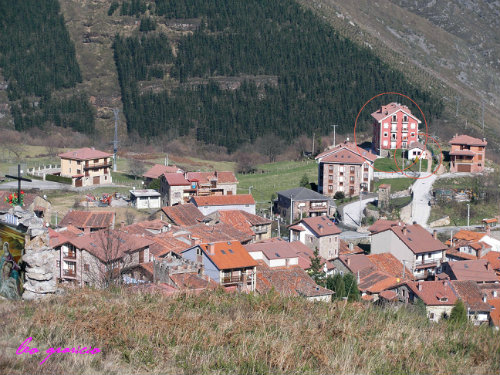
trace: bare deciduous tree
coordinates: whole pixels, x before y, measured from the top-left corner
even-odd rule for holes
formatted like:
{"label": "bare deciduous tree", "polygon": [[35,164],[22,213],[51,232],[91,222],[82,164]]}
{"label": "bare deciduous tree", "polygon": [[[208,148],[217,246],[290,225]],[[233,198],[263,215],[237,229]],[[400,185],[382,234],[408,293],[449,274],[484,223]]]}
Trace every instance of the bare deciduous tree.
{"label": "bare deciduous tree", "polygon": [[128,163],[129,169],[129,173],[135,177],[136,180],[138,175],[139,176],[143,176],[141,175],[146,171],[146,167],[144,163],[144,162],[141,161],[136,159],[129,159]]}

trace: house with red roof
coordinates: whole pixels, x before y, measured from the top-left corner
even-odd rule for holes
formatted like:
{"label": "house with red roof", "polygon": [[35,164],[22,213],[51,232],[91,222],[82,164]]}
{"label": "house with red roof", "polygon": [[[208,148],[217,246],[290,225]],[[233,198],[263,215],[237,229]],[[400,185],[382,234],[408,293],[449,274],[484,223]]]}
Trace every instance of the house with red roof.
{"label": "house with red roof", "polygon": [[361,148],[352,143],[347,141],[336,146],[321,153],[315,158],[318,164],[318,192],[327,196],[333,197],[336,192],[341,192],[348,196],[355,196],[359,195],[360,191],[369,191],[371,183],[373,179],[373,164],[378,156],[369,151]]}
{"label": "house with red roof", "polygon": [[408,149],[409,144],[418,141],[418,134],[420,121],[416,116],[412,114],[410,110],[407,106],[394,102],[383,106],[371,114],[374,120],[373,125],[373,130],[372,147],[378,155],[386,156],[389,150],[400,149]]}
{"label": "house with red roof", "polygon": [[187,249],[182,252],[182,256],[191,261],[203,265],[204,273],[217,283],[226,288],[236,287],[243,291],[255,291],[257,262],[253,259],[239,241],[227,241],[196,245]]}
{"label": "house with red roof", "polygon": [[477,283],[499,283],[498,277],[487,259],[478,259],[476,260],[467,260],[448,262],[443,264],[443,272],[441,275],[446,274],[451,280],[468,281],[473,281]]}
{"label": "house with red roof", "polygon": [[163,213],[167,216],[168,221],[175,225],[182,226],[187,226],[196,225],[204,222],[205,215],[203,215],[199,209],[195,205],[191,203],[185,204],[178,204],[171,206],[166,206],[162,208]]}
{"label": "house with red roof", "polygon": [[194,196],[231,195],[236,195],[238,181],[232,171],[216,171],[214,172],[196,172],[174,173],[164,173],[160,178],[161,185],[160,190],[165,205],[170,206],[181,203],[186,203]]}
{"label": "house with red roof", "polygon": [[[125,268],[138,264],[151,262],[149,247],[153,242],[146,237],[132,235],[122,231],[107,229],[86,234],[67,229],[59,232],[49,231],[50,244],[56,252],[56,264],[55,270],[58,280],[75,283],[81,286],[92,285],[100,287],[113,279],[118,281],[121,277],[119,273]],[[114,275],[117,271],[119,275]]]}
{"label": "house with red roof", "polygon": [[143,174],[143,177],[145,181],[146,187],[152,181],[156,179],[159,179],[163,174],[170,173],[184,173],[184,171],[180,168],[174,165],[169,166],[160,164],[155,164]]}
{"label": "house with red roof", "polygon": [[216,211],[239,210],[255,215],[255,201],[251,194],[241,194],[237,195],[222,195],[200,196],[192,196],[189,202],[194,204],[199,209],[203,215],[208,215]]}
{"label": "house with red roof", "polygon": [[417,141],[416,141],[409,143],[407,154],[407,159],[410,160],[414,160],[418,158],[421,159],[430,159],[432,156],[431,152],[427,149],[425,145]]}
{"label": "house with red roof", "polygon": [[334,223],[332,220],[324,216],[318,216],[302,219],[297,223],[289,226],[290,236],[290,241],[300,241],[312,250],[318,249],[320,256],[328,260],[333,259],[338,257],[340,244],[339,235],[341,231]]}
{"label": "house with red roof", "polygon": [[59,154],[61,161],[61,176],[71,178],[73,187],[91,186],[95,185],[108,184],[112,183],[111,169],[112,163],[112,154],[86,147]]}
{"label": "house with red roof", "polygon": [[221,222],[231,226],[242,232],[249,233],[252,237],[252,242],[255,242],[271,238],[271,229],[272,221],[268,219],[252,214],[242,210],[220,210],[212,213],[206,216],[204,220],[210,220],[209,224],[216,224]]}
{"label": "house with red roof", "polygon": [[485,150],[487,143],[485,138],[481,139],[472,137],[467,135],[457,135],[450,140],[451,149],[449,153],[450,157],[450,173],[461,172],[467,172],[478,173],[483,171],[485,164]]}
{"label": "house with red roof", "polygon": [[411,270],[414,276],[418,279],[425,279],[429,277],[433,277],[442,264],[446,259],[446,254],[447,246],[437,239],[437,232],[433,235],[421,226],[417,224],[411,225],[407,225],[400,223],[389,225],[389,223],[381,223],[377,231],[372,231],[371,238],[371,254],[390,253]]}

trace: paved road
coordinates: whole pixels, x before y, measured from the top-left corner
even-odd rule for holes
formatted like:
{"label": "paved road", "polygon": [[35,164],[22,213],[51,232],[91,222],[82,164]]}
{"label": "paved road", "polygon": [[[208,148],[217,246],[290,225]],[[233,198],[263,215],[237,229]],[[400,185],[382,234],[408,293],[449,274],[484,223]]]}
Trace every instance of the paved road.
{"label": "paved road", "polygon": [[431,197],[431,193],[432,186],[437,177],[434,174],[429,177],[430,173],[422,173],[421,178],[416,180],[412,187],[413,196],[412,207],[412,217],[411,222],[415,222],[419,224],[424,227],[427,227],[427,222],[429,218],[431,209],[429,205],[429,201]]}
{"label": "paved road", "polygon": [[376,200],[375,196],[370,198],[365,199],[360,202],[359,200],[352,203],[348,204],[343,207],[343,212],[342,219],[344,224],[350,226],[358,227],[360,224],[360,211],[363,218],[362,210],[363,211],[367,204],[375,200]]}
{"label": "paved road", "polygon": [[[22,181],[21,188],[25,190],[35,189],[46,190],[58,190],[71,189],[71,186],[68,185],[50,181],[37,180],[33,179],[32,182],[28,182]],[[0,184],[0,190],[6,190],[17,189],[18,185],[18,181],[13,181]]]}

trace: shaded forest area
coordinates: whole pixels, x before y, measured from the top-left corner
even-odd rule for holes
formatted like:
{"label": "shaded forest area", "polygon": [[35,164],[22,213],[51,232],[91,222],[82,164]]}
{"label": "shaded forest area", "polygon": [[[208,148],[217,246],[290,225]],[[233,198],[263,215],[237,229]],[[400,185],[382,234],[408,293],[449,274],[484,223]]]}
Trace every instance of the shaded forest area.
{"label": "shaded forest area", "polygon": [[[115,36],[114,50],[129,132],[135,132],[147,138],[169,133],[172,137],[193,134],[199,141],[225,146],[232,152],[243,143],[254,142],[257,137],[278,137],[289,141],[303,134],[328,134],[332,123],[340,124],[340,132],[352,132],[354,120],[360,108],[371,97],[385,91],[402,92],[415,100],[429,119],[439,117],[444,109],[442,103],[428,92],[407,82],[401,74],[393,70],[367,49],[363,49],[346,39],[340,38],[330,26],[291,0],[268,1],[260,0],[159,0],[152,2],[133,0],[112,4],[110,14],[119,9],[119,14],[141,17],[145,14],[153,15],[157,24],[172,19],[201,19],[200,25],[197,30],[175,42],[177,57],[172,54],[173,41],[168,41],[166,36],[152,27],[142,27],[146,31],[130,37]],[[204,85],[184,85],[191,79],[241,75],[273,75],[278,77],[278,86],[267,85],[259,87],[250,79],[236,89],[228,90],[211,81]],[[139,81],[157,80],[171,76],[181,85],[168,91],[141,93],[138,86]],[[381,102],[369,104],[363,114],[365,122]]]}
{"label": "shaded forest area", "polygon": [[95,114],[85,94],[75,92],[66,96],[62,95],[59,90],[75,88],[82,80],[80,69],[76,58],[74,45],[65,26],[58,0],[30,0],[16,1],[0,0],[0,66],[3,75],[8,84],[7,91],[11,106],[11,112],[14,119],[15,129],[21,131],[48,125],[68,127],[84,133],[91,133],[94,129]]}

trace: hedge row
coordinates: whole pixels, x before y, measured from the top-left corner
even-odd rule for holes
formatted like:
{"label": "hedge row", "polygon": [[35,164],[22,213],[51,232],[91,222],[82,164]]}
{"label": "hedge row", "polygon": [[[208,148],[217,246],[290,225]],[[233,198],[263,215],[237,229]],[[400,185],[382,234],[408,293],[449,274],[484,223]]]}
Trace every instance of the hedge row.
{"label": "hedge row", "polygon": [[47,174],[46,176],[46,180],[48,181],[52,181],[61,183],[66,184],[72,184],[72,179],[68,177],[59,176],[55,175]]}

